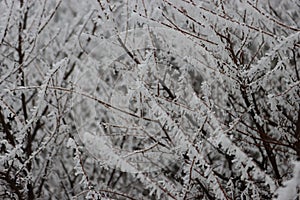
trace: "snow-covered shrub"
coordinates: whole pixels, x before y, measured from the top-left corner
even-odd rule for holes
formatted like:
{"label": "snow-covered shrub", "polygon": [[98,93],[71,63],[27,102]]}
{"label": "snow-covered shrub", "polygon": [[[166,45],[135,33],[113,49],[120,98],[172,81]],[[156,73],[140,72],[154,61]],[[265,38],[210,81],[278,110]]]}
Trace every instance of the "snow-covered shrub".
{"label": "snow-covered shrub", "polygon": [[22,0],[18,1],[9,0],[0,2],[1,17],[0,22],[0,64],[0,198],[7,199],[214,199],[291,199],[299,197],[299,165],[296,160],[300,160],[300,86],[300,6],[298,1],[196,0],[138,0],[134,1],[108,0],[81,1],[77,0],[39,1]]}

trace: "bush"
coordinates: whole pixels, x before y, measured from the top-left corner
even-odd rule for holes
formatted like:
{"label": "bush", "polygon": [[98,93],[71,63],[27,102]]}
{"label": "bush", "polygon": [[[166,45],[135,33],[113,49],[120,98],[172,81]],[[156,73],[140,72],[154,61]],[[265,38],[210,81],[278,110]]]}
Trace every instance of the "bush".
{"label": "bush", "polygon": [[219,199],[299,199],[300,123],[299,93],[300,6],[297,1],[258,1],[210,0],[197,2],[192,0],[115,1],[27,1],[1,1],[0,38],[1,43],[0,94],[0,163],[0,194],[3,199]]}

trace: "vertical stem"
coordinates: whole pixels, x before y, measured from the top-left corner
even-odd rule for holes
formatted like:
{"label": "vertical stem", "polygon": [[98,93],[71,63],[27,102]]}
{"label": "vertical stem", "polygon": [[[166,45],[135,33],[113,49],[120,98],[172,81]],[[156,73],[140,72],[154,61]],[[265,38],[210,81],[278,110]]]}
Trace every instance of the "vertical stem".
{"label": "vertical stem", "polygon": [[[18,61],[19,66],[20,66],[19,71],[20,79],[21,77],[20,84],[21,86],[25,86],[25,76],[23,63],[24,61],[23,44],[23,39],[22,34],[23,36],[23,30],[25,26],[26,23],[25,16],[24,19],[22,19],[20,19],[19,24],[19,28],[18,26],[19,31],[18,36],[18,46],[17,50],[19,58]],[[22,107],[25,121],[29,118],[28,117],[26,106],[26,98],[24,93],[21,94]],[[24,5],[24,4],[23,0],[20,0],[20,8],[21,10]],[[23,24],[22,21],[22,20],[23,20]]]}
{"label": "vertical stem", "polygon": [[[23,15],[22,14],[20,20],[18,30],[19,30],[18,37],[18,46],[17,50],[19,59],[18,58],[18,63],[20,67],[19,69],[20,81],[20,85],[24,87],[25,85],[24,61],[23,36],[23,30],[26,29],[27,17],[28,11],[26,10],[23,17]],[[25,149],[26,154],[28,159],[31,156],[32,152],[32,139],[31,134],[29,129],[27,132],[27,143]],[[22,93],[21,96],[22,107],[25,123],[28,118],[27,108],[26,101],[26,97],[24,93]],[[29,200],[34,199],[33,187],[32,184],[29,178],[29,181],[26,186],[28,192],[27,193],[27,199]],[[29,162],[26,165],[27,170],[29,173],[32,169],[32,164],[33,163]],[[24,0],[20,0],[20,8],[21,12],[24,6]]]}

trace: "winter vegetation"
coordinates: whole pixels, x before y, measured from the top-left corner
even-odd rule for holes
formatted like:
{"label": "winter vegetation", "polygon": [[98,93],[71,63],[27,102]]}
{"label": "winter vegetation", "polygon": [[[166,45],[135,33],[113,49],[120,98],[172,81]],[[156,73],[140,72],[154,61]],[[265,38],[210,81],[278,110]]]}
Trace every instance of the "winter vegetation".
{"label": "winter vegetation", "polygon": [[272,199],[291,200],[300,199],[300,2],[296,0],[59,0],[2,0],[0,6],[0,199],[173,199],[220,199],[233,200]]}

